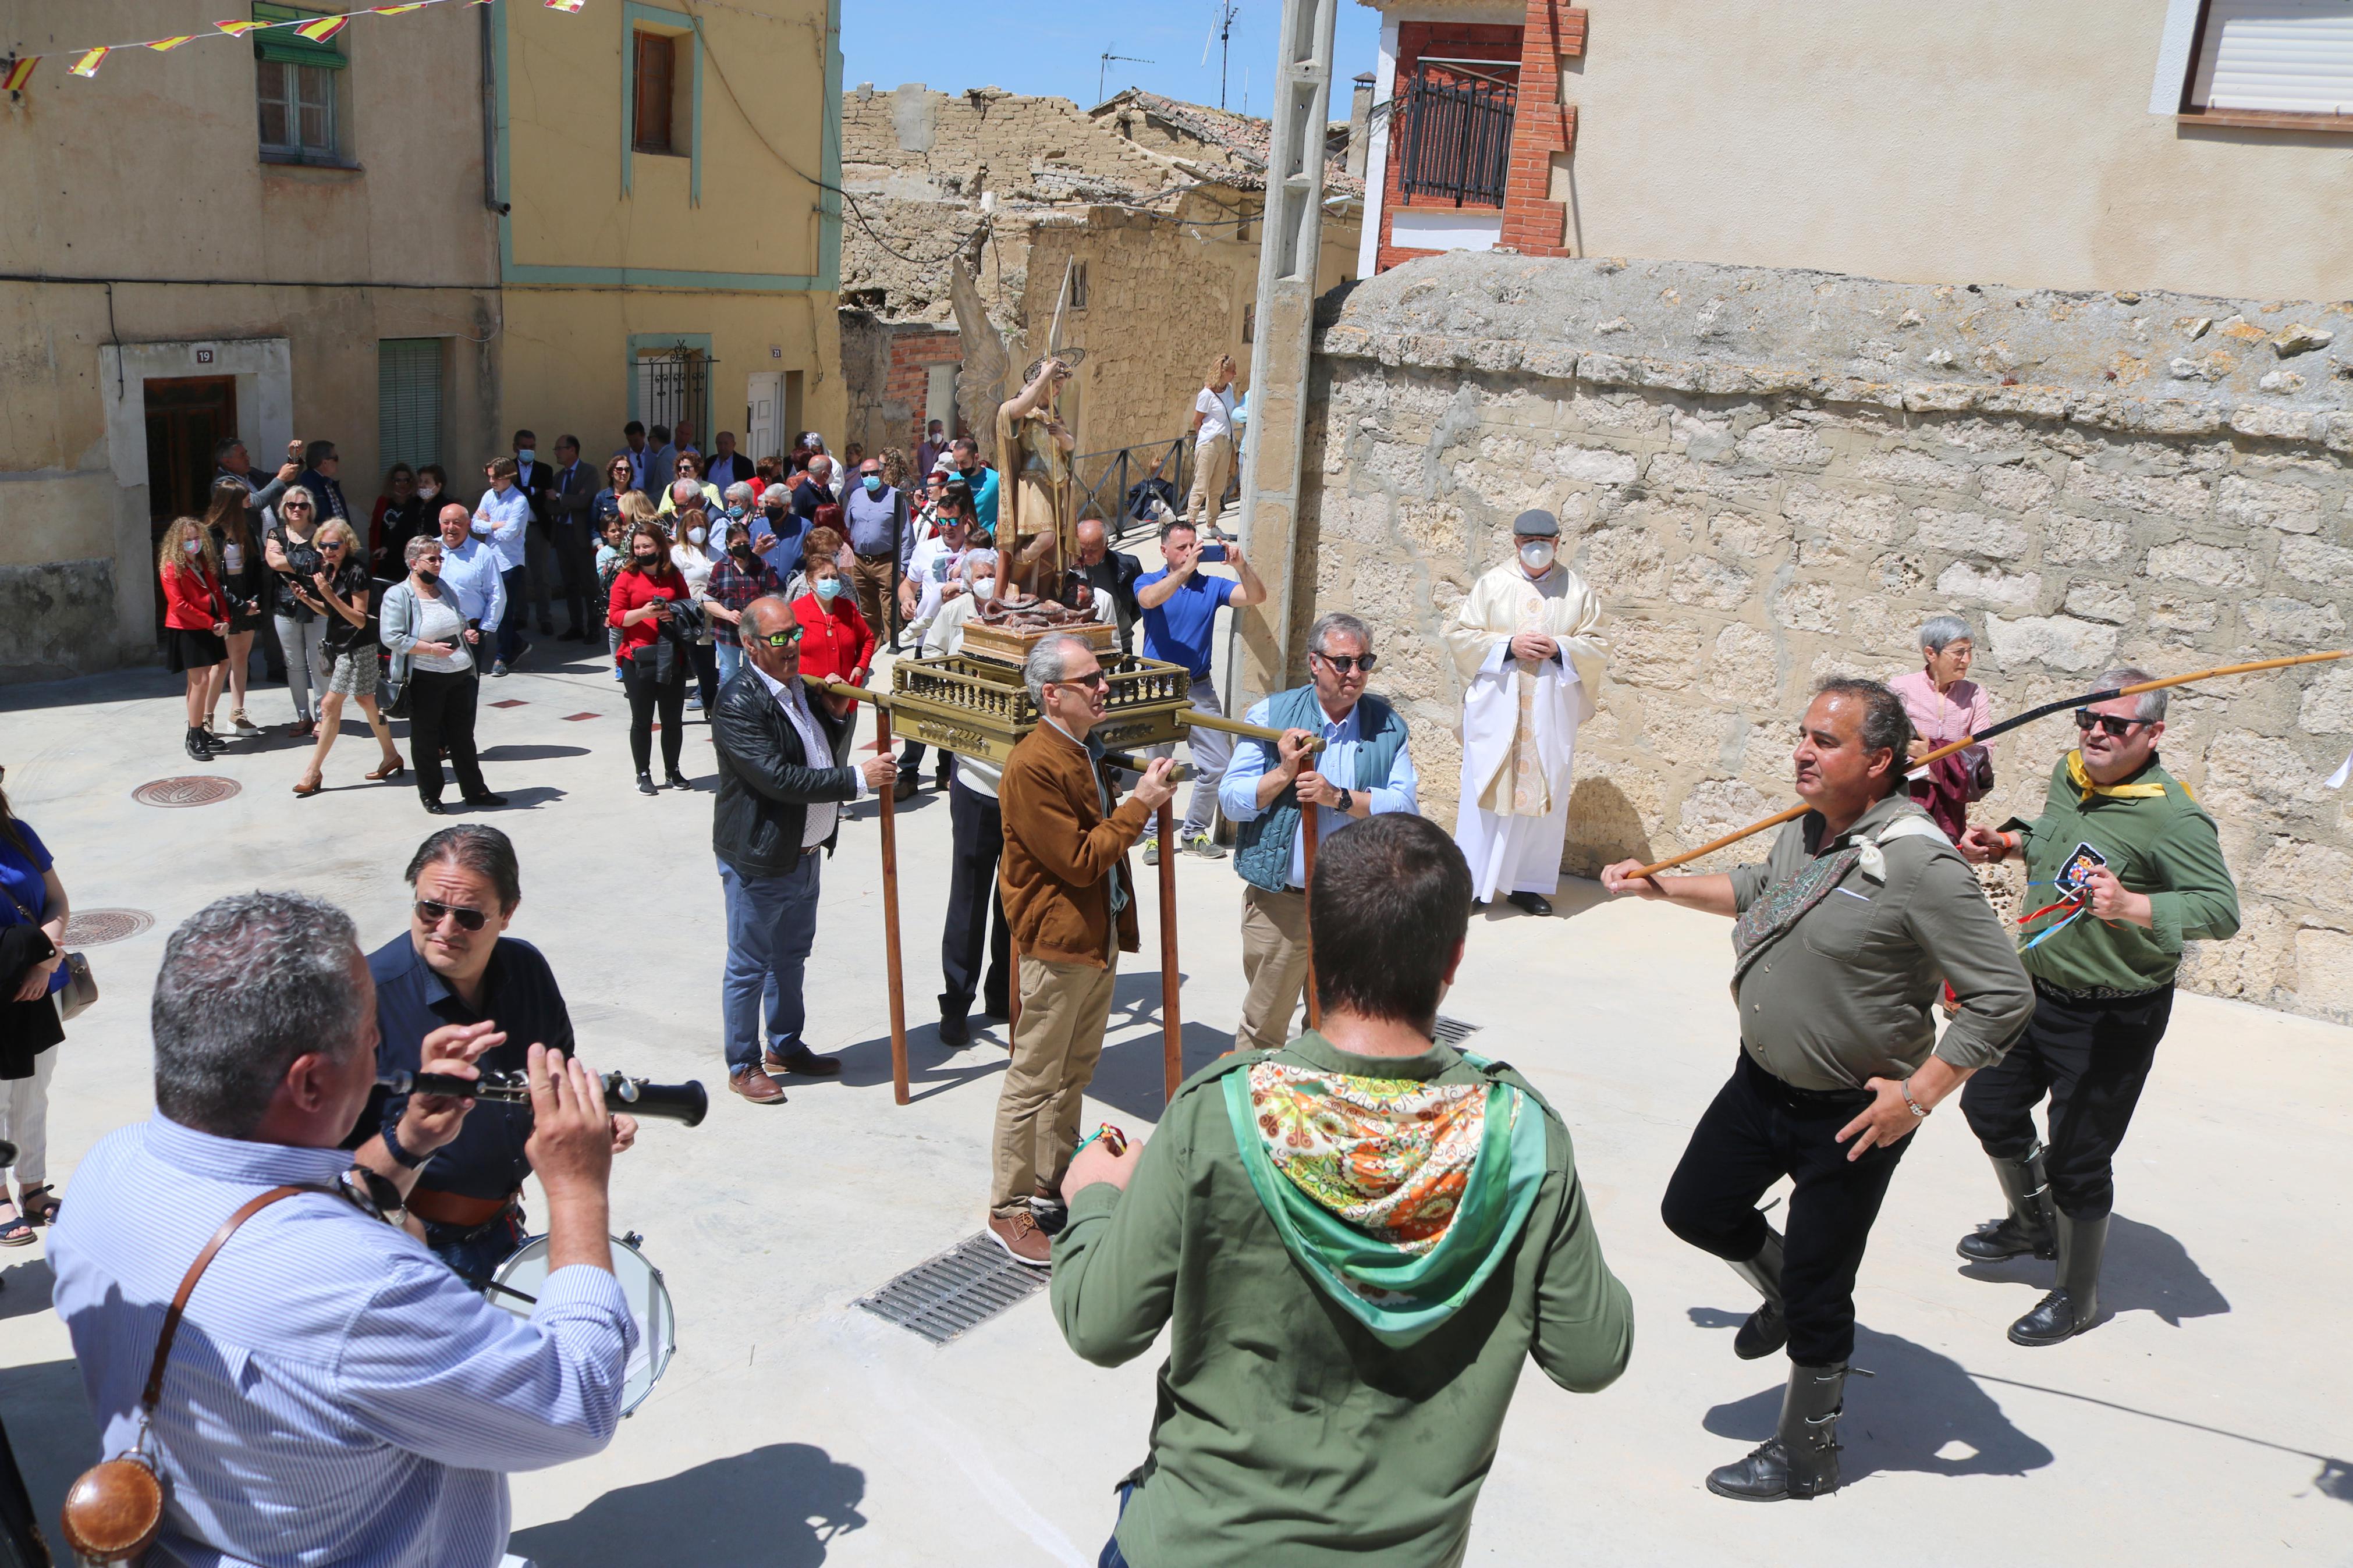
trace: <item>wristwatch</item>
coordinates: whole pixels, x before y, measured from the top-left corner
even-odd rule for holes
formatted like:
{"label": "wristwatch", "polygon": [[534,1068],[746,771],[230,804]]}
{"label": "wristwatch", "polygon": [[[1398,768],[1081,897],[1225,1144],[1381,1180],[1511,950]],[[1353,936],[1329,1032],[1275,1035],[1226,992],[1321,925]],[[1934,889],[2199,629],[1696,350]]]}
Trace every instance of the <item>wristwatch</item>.
{"label": "wristwatch", "polygon": [[1343,787],[1338,790],[1337,810],[1344,814],[1350,814],[1353,810],[1354,797],[1352,790]]}
{"label": "wristwatch", "polygon": [[396,1124],[385,1126],[381,1134],[385,1149],[395,1162],[405,1170],[417,1170],[431,1157],[429,1153],[412,1153],[404,1148],[397,1139]]}

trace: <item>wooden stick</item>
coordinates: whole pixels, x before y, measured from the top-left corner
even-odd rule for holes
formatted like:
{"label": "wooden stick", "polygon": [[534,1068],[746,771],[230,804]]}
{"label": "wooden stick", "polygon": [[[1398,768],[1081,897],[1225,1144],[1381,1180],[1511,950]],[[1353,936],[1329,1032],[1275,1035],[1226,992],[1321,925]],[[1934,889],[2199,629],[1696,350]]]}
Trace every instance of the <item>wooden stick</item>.
{"label": "wooden stick", "polygon": [[[1319,839],[1319,806],[1308,805],[1302,810],[1301,826],[1303,880],[1303,898],[1306,899],[1312,892]],[[1305,1013],[1308,1028],[1320,1030],[1320,1008],[1314,978],[1313,927],[1303,905],[1308,962],[1308,975],[1305,992]]]}
{"label": "wooden stick", "polygon": [[[1180,725],[1212,729],[1231,734],[1261,741],[1271,746],[1280,740],[1284,731],[1278,729],[1253,724],[1219,715],[1186,709],[1174,715]],[[1319,753],[1325,748],[1322,737],[1313,737],[1308,747],[1310,754]]]}
{"label": "wooden stick", "polygon": [[[1991,726],[1980,734],[1967,735],[1904,765],[1906,773],[2052,714],[2111,700],[2209,679],[2346,658],[2353,650],[2337,650],[2225,666],[2082,695],[2039,706]],[[1638,869],[1632,878],[1641,879],[1699,858],[1802,816],[1812,807],[1800,804],[1685,852]]]}
{"label": "wooden stick", "polygon": [[[879,793],[884,929],[888,981],[894,1100],[900,1106],[911,1102],[903,994],[895,830],[895,785],[887,785]],[[886,756],[891,751],[890,709],[886,706],[876,707],[877,747]]]}
{"label": "wooden stick", "polygon": [[1163,852],[1158,857],[1159,909],[1164,1026],[1164,1084],[1166,1100],[1171,1100],[1184,1079],[1179,991],[1179,968],[1174,838],[1173,796],[1157,807],[1157,831]]}

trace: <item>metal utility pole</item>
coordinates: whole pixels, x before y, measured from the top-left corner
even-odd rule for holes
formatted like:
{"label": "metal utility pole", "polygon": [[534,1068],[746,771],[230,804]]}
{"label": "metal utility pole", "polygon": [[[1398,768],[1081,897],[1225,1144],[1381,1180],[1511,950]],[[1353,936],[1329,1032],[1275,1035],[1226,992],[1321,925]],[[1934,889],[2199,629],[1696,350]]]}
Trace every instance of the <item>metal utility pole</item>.
{"label": "metal utility pole", "polygon": [[1238,0],[1218,0],[1217,11],[1205,43],[1201,64],[1205,67],[1210,41],[1218,43],[1220,52],[1220,84],[1219,107],[1221,110],[1227,109],[1227,85],[1231,30],[1240,9]]}
{"label": "metal utility pole", "polygon": [[1099,56],[1099,79],[1097,102],[1102,103],[1104,99],[1105,79],[1108,64],[1116,61],[1130,63],[1156,63],[1156,61],[1134,57],[1121,57],[1111,51],[1115,48],[1115,42]]}
{"label": "metal utility pole", "polygon": [[1338,0],[1284,0],[1281,23],[1249,391],[1250,409],[1243,453],[1240,536],[1246,552],[1270,588],[1264,606],[1235,617],[1240,656],[1230,662],[1227,707],[1233,713],[1291,684],[1293,606],[1301,597],[1297,576],[1297,532],[1314,299],[1321,251],[1331,65]]}

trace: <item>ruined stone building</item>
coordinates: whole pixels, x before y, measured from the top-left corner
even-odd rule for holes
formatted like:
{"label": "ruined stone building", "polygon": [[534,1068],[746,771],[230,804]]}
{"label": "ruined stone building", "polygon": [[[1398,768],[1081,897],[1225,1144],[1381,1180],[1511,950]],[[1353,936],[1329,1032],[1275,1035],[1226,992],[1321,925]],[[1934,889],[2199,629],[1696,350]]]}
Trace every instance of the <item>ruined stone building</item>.
{"label": "ruined stone building", "polygon": [[[1461,685],[1436,634],[1477,574],[1508,555],[1511,518],[1546,506],[1604,604],[1609,679],[1578,742],[1567,869],[1681,851],[1788,804],[1791,724],[1813,682],[1835,671],[1884,678],[1918,667],[1915,629],[1934,613],[1968,618],[1997,717],[2083,690],[2118,662],[2162,674],[2347,646],[2353,608],[2353,313],[2341,215],[2349,73],[2284,10],[2212,0],[1926,9],[1831,0],[1792,26],[1790,13],[1625,0],[1576,18],[1584,52],[1544,62],[1575,140],[1544,166],[1561,230],[1552,257],[1492,240],[1476,253],[1401,258],[1322,304],[1289,591],[1294,644],[1318,610],[1352,607],[1377,626],[1383,689],[1410,716],[1426,813],[1453,817]],[[2162,755],[2216,816],[2246,910],[2241,936],[2191,947],[2183,974],[2197,990],[2353,1021],[2353,795],[2324,782],[2353,745],[2352,660],[2175,690]],[[1567,28],[1561,7],[1417,0],[1388,7],[1373,188],[1395,184],[1402,49],[1462,26]],[[1996,742],[1997,787],[1976,820],[2034,812],[2074,732],[2063,715]],[[2298,68],[2263,74],[2240,24],[2261,11],[2264,49]]]}
{"label": "ruined stone building", "polygon": [[[1065,99],[1014,96],[990,87],[951,95],[913,84],[885,92],[862,85],[844,96],[844,184],[851,208],[843,247],[842,352],[851,412],[847,436],[868,447],[914,445],[930,417],[955,424],[953,386],[963,353],[949,300],[949,263],[959,255],[972,269],[995,324],[1041,353],[1065,276],[1073,285],[1068,341],[1088,351],[1062,407],[1084,454],[1171,441],[1184,434],[1209,358],[1223,351],[1248,366],[1268,122],[1129,89],[1088,110]],[[1345,171],[1345,126],[1332,138],[1329,207],[1318,281],[1331,287],[1354,276],[1362,184]]]}

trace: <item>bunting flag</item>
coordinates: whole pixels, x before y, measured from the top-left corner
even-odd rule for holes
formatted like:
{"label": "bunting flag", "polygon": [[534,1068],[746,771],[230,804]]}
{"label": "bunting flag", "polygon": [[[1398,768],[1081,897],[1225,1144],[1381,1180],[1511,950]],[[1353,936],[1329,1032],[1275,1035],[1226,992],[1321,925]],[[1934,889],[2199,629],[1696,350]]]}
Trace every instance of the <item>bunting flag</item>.
{"label": "bunting flag", "polygon": [[2353,782],[2353,754],[2348,754],[2345,763],[2325,782],[2327,788],[2344,789],[2349,782]]}
{"label": "bunting flag", "polygon": [[[94,77],[108,55],[115,49],[139,47],[163,54],[202,37],[241,37],[261,29],[290,28],[307,41],[324,42],[334,37],[358,16],[397,16],[443,4],[448,0],[402,0],[394,4],[321,16],[274,21],[229,19],[214,22],[212,33],[175,36],[54,52],[71,58],[70,74],[85,78]],[[0,57],[0,91],[23,91],[42,55]],[[587,0],[543,0],[546,7],[574,16],[583,12]],[[469,5],[491,5],[493,0],[463,0]]]}

